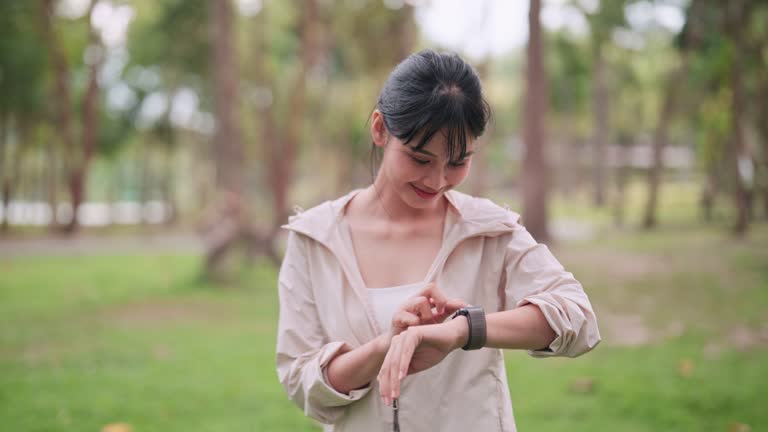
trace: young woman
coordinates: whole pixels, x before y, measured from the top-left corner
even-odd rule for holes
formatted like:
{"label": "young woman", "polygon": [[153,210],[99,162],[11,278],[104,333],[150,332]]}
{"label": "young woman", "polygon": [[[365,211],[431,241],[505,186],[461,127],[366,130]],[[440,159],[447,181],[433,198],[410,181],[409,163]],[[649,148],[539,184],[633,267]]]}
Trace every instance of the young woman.
{"label": "young woman", "polygon": [[579,282],[561,266],[545,245],[538,244],[519,222],[519,215],[490,201],[453,191],[467,177],[478,137],[483,134],[490,112],[475,71],[459,57],[427,50],[409,56],[393,70],[381,92],[370,125],[374,148],[383,151],[382,160],[373,184],[291,217],[285,228],[289,230],[288,245],[279,275],[280,314],[277,347],[277,373],[290,398],[309,416],[325,424],[325,431],[390,431],[396,428],[392,405],[396,400],[398,424],[408,431],[515,431],[502,349],[525,349],[535,357],[581,355],[598,345],[600,337],[592,307]]}

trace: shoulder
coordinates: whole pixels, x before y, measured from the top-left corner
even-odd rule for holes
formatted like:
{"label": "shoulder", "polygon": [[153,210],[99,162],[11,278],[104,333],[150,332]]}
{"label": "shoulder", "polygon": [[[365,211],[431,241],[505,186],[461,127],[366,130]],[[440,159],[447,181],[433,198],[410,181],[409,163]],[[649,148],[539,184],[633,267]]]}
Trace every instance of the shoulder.
{"label": "shoulder", "polygon": [[458,211],[463,219],[470,222],[481,223],[493,222],[493,221],[516,225],[521,224],[521,218],[520,214],[512,210],[505,204],[501,205],[488,198],[474,196],[454,190],[450,190],[447,194],[448,199]]}
{"label": "shoulder", "polygon": [[305,234],[311,237],[317,237],[324,233],[335,224],[343,208],[347,203],[359,190],[356,189],[340,197],[324,201],[306,210],[298,206],[293,207],[294,214],[288,217],[288,223],[282,226],[283,228]]}

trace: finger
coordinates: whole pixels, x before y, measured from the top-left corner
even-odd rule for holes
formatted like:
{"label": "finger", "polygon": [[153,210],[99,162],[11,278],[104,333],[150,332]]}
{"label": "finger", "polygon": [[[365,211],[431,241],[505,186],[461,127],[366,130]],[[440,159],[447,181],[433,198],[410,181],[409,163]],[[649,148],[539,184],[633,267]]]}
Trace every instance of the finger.
{"label": "finger", "polygon": [[385,356],[385,357],[378,375],[379,387],[380,396],[385,404],[389,405],[390,383],[389,375],[391,359],[392,359],[391,348],[399,336],[394,336],[390,345],[390,349]]}
{"label": "finger", "polygon": [[401,305],[400,309],[414,314],[418,316],[422,322],[420,324],[429,323],[431,319],[432,321],[433,315],[429,301],[426,296],[418,295],[407,300]]}
{"label": "finger", "polygon": [[420,319],[422,324],[431,324],[435,323],[434,318],[434,314],[430,305],[426,297],[419,297],[420,301],[416,305],[416,313]]}
{"label": "finger", "polygon": [[388,374],[389,384],[387,396],[390,401],[398,396],[395,395],[395,387],[399,388],[399,379],[398,375],[399,369],[400,354],[403,342],[407,338],[408,329],[398,337],[397,341],[392,344],[390,348],[391,359],[388,365]]}
{"label": "finger", "polygon": [[399,358],[399,364],[397,370],[397,379],[394,386],[393,391],[394,398],[399,398],[400,392],[400,385],[405,376],[407,376],[412,357],[417,343],[417,338],[415,332],[411,331],[404,337],[400,345],[401,346]]}
{"label": "finger", "polygon": [[431,299],[431,303],[436,307],[438,314],[442,313],[447,299],[443,292],[439,289],[435,283],[429,283],[425,288],[420,294],[425,296]]}
{"label": "finger", "polygon": [[397,311],[393,317],[392,323],[393,335],[399,334],[406,329],[411,326],[416,326],[421,324],[419,317],[417,315],[407,311]]}
{"label": "finger", "polygon": [[461,308],[470,306],[469,304],[460,299],[451,299],[446,302],[444,313],[439,315],[434,319],[441,321],[447,317],[451,315]]}

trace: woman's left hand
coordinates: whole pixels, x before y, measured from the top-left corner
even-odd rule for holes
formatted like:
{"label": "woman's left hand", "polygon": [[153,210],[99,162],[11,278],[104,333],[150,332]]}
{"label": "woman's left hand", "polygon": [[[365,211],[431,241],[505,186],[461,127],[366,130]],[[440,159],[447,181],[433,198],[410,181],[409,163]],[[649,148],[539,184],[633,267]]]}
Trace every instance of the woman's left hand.
{"label": "woman's left hand", "polygon": [[440,324],[427,325],[412,327],[393,337],[388,351],[384,360],[378,376],[381,397],[387,405],[391,404],[392,400],[398,398],[400,393],[400,383],[405,376],[425,370],[439,363],[452,351],[464,345],[467,338],[468,325],[465,317],[461,316],[453,320]]}

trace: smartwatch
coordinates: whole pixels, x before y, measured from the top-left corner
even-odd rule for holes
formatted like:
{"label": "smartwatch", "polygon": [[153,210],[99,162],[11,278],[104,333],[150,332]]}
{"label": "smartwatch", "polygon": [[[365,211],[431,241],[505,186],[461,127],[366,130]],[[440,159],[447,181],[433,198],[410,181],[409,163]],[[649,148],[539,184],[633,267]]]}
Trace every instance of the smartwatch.
{"label": "smartwatch", "polygon": [[462,308],[456,311],[451,319],[454,319],[461,315],[466,316],[469,328],[468,335],[468,339],[466,345],[461,348],[466,351],[479,349],[484,347],[486,342],[487,332],[485,313],[483,308],[478,306],[471,306]]}

